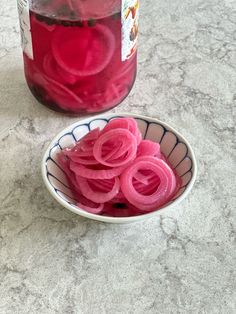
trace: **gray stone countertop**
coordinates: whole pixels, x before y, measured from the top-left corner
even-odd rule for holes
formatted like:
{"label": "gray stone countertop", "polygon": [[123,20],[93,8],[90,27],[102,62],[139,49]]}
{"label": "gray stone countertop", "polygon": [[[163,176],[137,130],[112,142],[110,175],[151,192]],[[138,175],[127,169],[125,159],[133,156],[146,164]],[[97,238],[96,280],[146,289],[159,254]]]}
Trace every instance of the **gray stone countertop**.
{"label": "gray stone countertop", "polygon": [[17,13],[15,0],[1,0],[0,15],[0,220],[0,314],[24,314],[74,313],[89,314],[178,314],[231,314],[236,313],[236,278],[235,145],[236,70],[236,0],[154,0],[142,1],[140,33],[139,68],[136,84],[130,95],[115,111],[128,111],[157,117],[179,130],[191,142],[196,154],[199,168],[197,181],[191,194],[185,201],[160,217],[129,225],[111,225],[87,220],[75,215],[58,205],[49,194],[43,185],[40,173],[40,164],[42,153],[52,138],[57,132],[78,119],[66,117],[48,110],[36,102],[29,92],[24,80]]}

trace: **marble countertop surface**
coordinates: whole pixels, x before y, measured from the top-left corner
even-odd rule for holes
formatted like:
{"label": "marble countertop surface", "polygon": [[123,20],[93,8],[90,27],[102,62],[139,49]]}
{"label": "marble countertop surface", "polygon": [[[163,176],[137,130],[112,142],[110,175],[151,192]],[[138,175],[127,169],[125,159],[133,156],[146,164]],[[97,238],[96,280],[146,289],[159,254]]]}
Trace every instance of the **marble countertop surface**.
{"label": "marble countertop surface", "polygon": [[199,168],[197,181],[191,194],[185,201],[160,217],[129,225],[112,225],[90,221],[79,217],[63,208],[54,201],[43,185],[40,173],[40,163],[43,151],[57,132],[78,119],[66,117],[48,110],[36,102],[27,89],[24,79],[17,13],[15,0],[1,0],[0,15],[0,198],[0,313],[41,314],[57,313],[82,314],[178,314],[236,314],[236,238],[235,133],[236,79],[236,0],[154,0],[142,1],[140,33],[139,66],[137,81],[130,95],[115,111],[128,111],[156,117],[170,124],[187,137],[195,151]]}

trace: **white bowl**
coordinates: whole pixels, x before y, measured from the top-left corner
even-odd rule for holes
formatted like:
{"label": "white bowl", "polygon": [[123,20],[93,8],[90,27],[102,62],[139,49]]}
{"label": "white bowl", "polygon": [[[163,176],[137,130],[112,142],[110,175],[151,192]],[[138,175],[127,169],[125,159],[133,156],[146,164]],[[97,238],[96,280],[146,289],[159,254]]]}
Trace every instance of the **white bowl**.
{"label": "white bowl", "polygon": [[[62,131],[52,140],[43,157],[42,164],[42,174],[45,185],[54,198],[64,207],[75,213],[88,218],[100,221],[112,223],[128,223],[160,215],[169,208],[181,202],[188,194],[192,188],[196,177],[197,168],[196,161],[193,151],[186,139],[170,126],[154,118],[134,114],[124,113],[119,114],[107,113],[101,115],[83,119],[69,126]],[[57,164],[57,154],[64,148],[76,142],[91,130],[98,127],[102,128],[112,119],[118,117],[132,117],[136,119],[140,130],[144,138],[160,143],[162,153],[165,155],[182,180],[181,188],[171,201],[160,209],[153,212],[137,216],[127,217],[114,217],[98,215],[89,213],[78,207],[68,186],[67,179],[63,171]]]}

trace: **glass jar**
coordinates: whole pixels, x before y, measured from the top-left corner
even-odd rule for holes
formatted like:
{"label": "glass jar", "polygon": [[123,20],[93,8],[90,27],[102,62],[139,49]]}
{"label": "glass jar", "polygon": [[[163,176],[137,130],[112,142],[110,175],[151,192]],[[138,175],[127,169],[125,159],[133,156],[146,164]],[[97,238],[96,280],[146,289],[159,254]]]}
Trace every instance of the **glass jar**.
{"label": "glass jar", "polygon": [[137,52],[138,14],[139,4],[138,0],[18,0],[18,6],[22,39],[25,75],[28,85],[32,93],[39,102],[54,110],[70,113],[94,113],[107,110],[119,104],[129,93],[135,81],[137,62]]}

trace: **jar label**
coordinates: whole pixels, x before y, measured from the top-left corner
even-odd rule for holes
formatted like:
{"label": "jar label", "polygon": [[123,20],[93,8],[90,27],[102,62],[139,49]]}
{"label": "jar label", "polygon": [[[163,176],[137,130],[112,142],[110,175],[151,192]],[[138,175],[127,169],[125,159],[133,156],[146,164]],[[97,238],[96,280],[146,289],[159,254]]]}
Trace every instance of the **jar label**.
{"label": "jar label", "polygon": [[136,51],[137,49],[138,27],[139,11],[139,0],[122,0],[122,6],[121,10],[122,18],[121,16],[122,24],[122,61],[128,60]]}
{"label": "jar label", "polygon": [[33,59],[33,55],[32,40],[30,23],[29,6],[29,1],[27,0],[18,0],[17,4],[18,6],[19,19],[20,25],[21,39],[21,43],[23,51],[25,52],[30,59]]}

